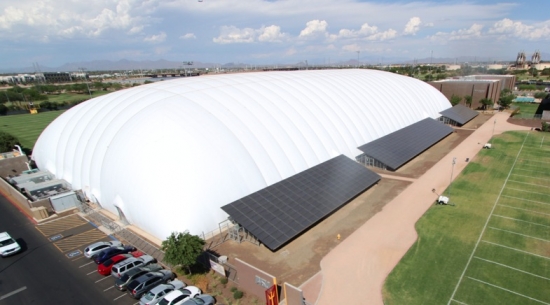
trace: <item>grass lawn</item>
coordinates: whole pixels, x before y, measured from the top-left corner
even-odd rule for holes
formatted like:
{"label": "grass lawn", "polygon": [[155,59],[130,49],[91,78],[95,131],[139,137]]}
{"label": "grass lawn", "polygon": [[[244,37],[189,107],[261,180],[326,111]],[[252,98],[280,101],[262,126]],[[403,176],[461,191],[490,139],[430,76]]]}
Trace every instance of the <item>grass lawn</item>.
{"label": "grass lawn", "polygon": [[[90,99],[90,95],[88,93],[84,94],[70,93],[61,93],[63,94],[55,95],[48,95],[48,101],[57,103],[60,102],[71,102],[85,100]],[[92,98],[93,98],[104,95],[109,93],[113,93],[110,91],[93,91],[92,94]]]}
{"label": "grass lawn", "polygon": [[512,103],[512,106],[521,108],[520,109],[520,113],[523,115],[526,115],[532,117],[535,113],[537,109],[539,106],[539,104],[535,103]]}
{"label": "grass lawn", "polygon": [[383,290],[385,304],[545,304],[550,303],[550,205],[549,197],[550,165],[550,134],[533,132],[508,132],[493,139],[493,149],[481,151],[446,191],[455,206],[432,206],[416,225],[419,238],[388,277]]}
{"label": "grass lawn", "polygon": [[18,138],[24,148],[32,149],[41,132],[47,127],[46,126],[65,111],[49,111],[36,114],[27,114],[3,116],[0,117],[0,130],[7,132]]}

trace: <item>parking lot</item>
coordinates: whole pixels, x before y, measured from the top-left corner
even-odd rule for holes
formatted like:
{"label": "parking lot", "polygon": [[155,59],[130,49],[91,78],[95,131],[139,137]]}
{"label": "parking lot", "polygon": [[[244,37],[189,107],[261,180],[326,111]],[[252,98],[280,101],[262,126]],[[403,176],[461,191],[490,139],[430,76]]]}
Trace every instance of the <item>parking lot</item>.
{"label": "parking lot", "polygon": [[68,264],[77,272],[84,274],[89,281],[88,285],[90,289],[96,290],[98,294],[103,294],[105,298],[112,300],[112,304],[137,304],[140,302],[132,298],[125,292],[121,292],[114,287],[115,278],[111,276],[102,276],[97,271],[97,265],[91,260],[86,258],[83,254],[86,247],[91,244],[100,241],[108,241],[116,239],[100,231],[95,225],[75,214],[37,225],[34,227],[63,254]]}

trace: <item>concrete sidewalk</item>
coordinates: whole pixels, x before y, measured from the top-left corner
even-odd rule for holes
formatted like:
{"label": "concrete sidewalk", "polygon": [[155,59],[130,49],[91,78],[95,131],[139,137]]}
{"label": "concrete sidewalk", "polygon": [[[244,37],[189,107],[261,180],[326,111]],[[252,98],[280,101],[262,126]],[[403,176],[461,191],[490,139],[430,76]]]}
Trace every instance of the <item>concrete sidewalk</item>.
{"label": "concrete sidewalk", "polygon": [[435,201],[438,196],[431,191],[435,188],[437,193],[441,193],[449,186],[453,160],[456,156],[453,181],[467,165],[466,158],[473,159],[485,143],[489,141],[493,133],[497,134],[510,130],[530,130],[530,128],[506,123],[510,113],[501,113],[496,114],[424,174],[410,185],[400,194],[385,206],[382,211],[373,217],[324,257],[321,262],[321,272],[302,285],[306,301],[311,304],[339,304],[342,300],[342,296],[352,300],[368,300],[368,304],[383,304],[382,293],[383,284],[387,276],[416,240],[417,236],[414,225],[417,221]]}

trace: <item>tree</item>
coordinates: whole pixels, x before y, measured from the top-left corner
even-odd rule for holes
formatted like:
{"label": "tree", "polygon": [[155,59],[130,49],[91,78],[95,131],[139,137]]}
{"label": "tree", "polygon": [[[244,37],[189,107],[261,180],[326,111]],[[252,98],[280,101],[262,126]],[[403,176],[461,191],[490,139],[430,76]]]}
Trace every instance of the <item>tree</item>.
{"label": "tree", "polygon": [[0,131],[0,152],[10,152],[13,150],[14,146],[19,144],[19,140],[17,138],[10,134],[3,131]]}
{"label": "tree", "polygon": [[510,89],[503,89],[501,92],[501,94],[499,100],[499,105],[504,108],[509,108],[513,101],[516,97],[512,92]]}
{"label": "tree", "polygon": [[486,110],[488,106],[492,105],[495,103],[491,100],[493,99],[484,98],[480,100],[480,102],[483,106],[483,109]]}
{"label": "tree", "polygon": [[458,104],[459,104],[462,99],[463,98],[457,95],[453,94],[452,95],[450,99],[451,105],[454,106]]}
{"label": "tree", "polygon": [[164,261],[175,266],[180,265],[186,268],[191,273],[190,267],[196,263],[198,257],[202,254],[205,241],[196,235],[192,235],[187,232],[183,233],[179,233],[173,232],[166,240],[162,242],[162,249],[165,253],[164,257]]}
{"label": "tree", "polygon": [[464,95],[464,100],[466,104],[467,104],[469,108],[471,108],[472,102],[472,96],[468,95],[466,95],[465,97]]}

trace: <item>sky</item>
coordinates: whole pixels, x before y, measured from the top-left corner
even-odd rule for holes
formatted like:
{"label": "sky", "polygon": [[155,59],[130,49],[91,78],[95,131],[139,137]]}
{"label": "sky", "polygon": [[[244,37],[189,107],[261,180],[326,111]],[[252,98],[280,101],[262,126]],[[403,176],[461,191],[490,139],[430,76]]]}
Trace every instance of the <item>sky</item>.
{"label": "sky", "polygon": [[491,0],[459,1],[322,0],[59,0],[0,1],[0,68],[30,67],[33,63],[53,67],[67,63],[100,60],[152,60],[189,61],[220,64],[241,63],[256,65],[298,64],[320,65],[359,59],[361,63],[374,64],[429,58],[458,58],[469,55],[486,61],[515,60],[519,51],[524,51],[529,59],[536,50],[550,54],[550,0],[508,2]]}

